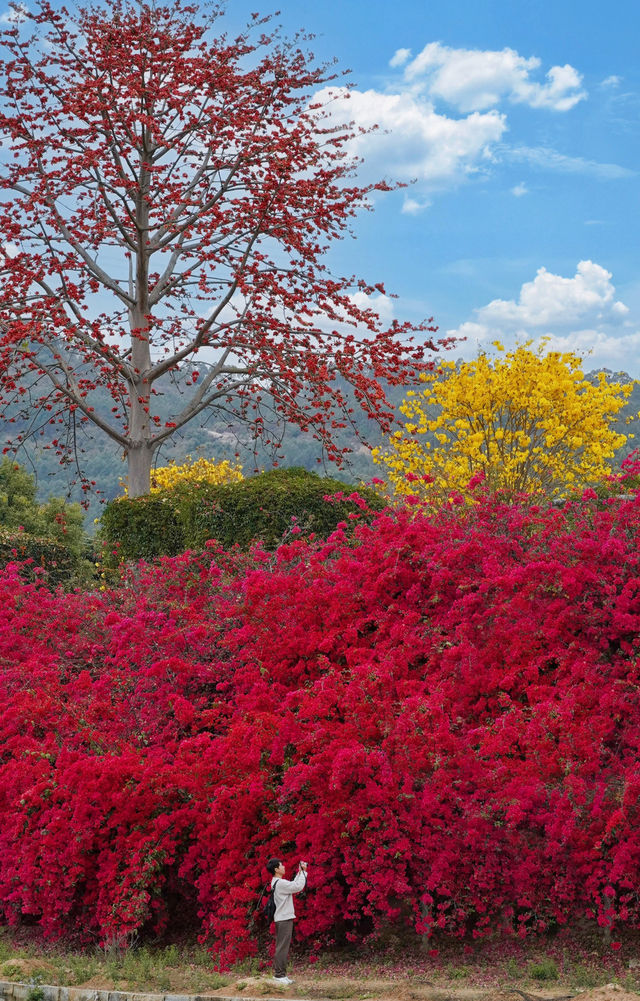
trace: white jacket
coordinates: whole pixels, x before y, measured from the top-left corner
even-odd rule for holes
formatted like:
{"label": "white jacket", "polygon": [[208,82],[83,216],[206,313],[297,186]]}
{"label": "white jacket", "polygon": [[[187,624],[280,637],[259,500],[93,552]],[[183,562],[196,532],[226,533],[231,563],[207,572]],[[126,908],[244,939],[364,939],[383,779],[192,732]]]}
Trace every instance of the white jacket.
{"label": "white jacket", "polygon": [[274,919],[277,922],[295,918],[295,913],[293,901],[293,894],[300,892],[306,885],[306,872],[300,869],[293,880],[289,880],[273,876],[270,887],[274,888],[274,898],[276,907]]}

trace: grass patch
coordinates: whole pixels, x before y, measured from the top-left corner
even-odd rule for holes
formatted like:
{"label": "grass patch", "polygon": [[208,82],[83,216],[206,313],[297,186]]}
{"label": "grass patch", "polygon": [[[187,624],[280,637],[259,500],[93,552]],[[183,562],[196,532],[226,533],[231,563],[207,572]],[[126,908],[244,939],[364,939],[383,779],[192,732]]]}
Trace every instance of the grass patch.
{"label": "grass patch", "polygon": [[4,962],[1,973],[3,978],[10,980],[18,979],[22,973],[22,968],[18,964],[10,962]]}
{"label": "grass patch", "polygon": [[[317,962],[296,946],[293,957],[300,996],[331,1001],[365,1001],[372,997],[387,1001],[397,997],[398,985],[404,984],[406,998],[416,1001],[473,1001],[477,989],[481,998],[491,988],[516,988],[536,994],[535,985],[551,988],[549,993],[568,994],[614,982],[637,994],[640,970],[633,965],[640,954],[640,935],[626,937],[621,948],[613,951],[597,937],[566,935],[522,941],[484,940],[473,944],[438,939],[427,952],[422,942],[406,942],[387,950],[373,946],[320,951]],[[273,993],[266,942],[262,943],[260,959],[253,957],[237,964],[227,975],[213,970],[213,956],[193,940],[161,946],[116,944],[109,950],[72,951],[44,940],[31,929],[0,929],[0,979],[22,982],[34,991],[41,985],[80,987],[88,990],[118,990],[144,993],[205,995],[241,982],[247,983],[244,993]],[[35,995],[28,1001],[42,1001]]]}
{"label": "grass patch", "polygon": [[[343,983],[343,984],[330,986],[320,985],[314,995],[334,1001],[345,998],[358,998],[362,999],[368,997],[368,993],[360,984],[356,984]],[[309,989],[304,992],[310,994]]]}
{"label": "grass patch", "polygon": [[0,939],[0,964],[4,964],[7,960],[11,959],[14,953],[9,944],[2,936]]}
{"label": "grass patch", "polygon": [[557,981],[559,978],[559,971],[555,960],[549,957],[545,957],[537,961],[530,963],[527,970],[528,977],[537,982],[546,982]]}
{"label": "grass patch", "polygon": [[640,978],[635,974],[629,972],[621,982],[623,987],[628,991],[637,993],[640,992]]}
{"label": "grass patch", "polygon": [[[87,984],[104,989],[158,993],[206,993],[227,986],[235,978],[212,970],[213,958],[206,950],[198,946],[182,948],[175,944],[155,949],[145,946],[126,949],[94,950],[72,952],[39,942],[37,946],[19,946],[12,941],[8,932],[0,929],[0,979],[31,984],[32,991],[44,984],[57,986],[76,987]],[[246,972],[258,965],[252,960],[243,964]],[[42,1001],[34,995],[28,1001]]]}
{"label": "grass patch", "polygon": [[231,978],[212,970],[212,956],[204,950],[200,949],[193,954],[182,952],[175,944],[158,950],[152,950],[147,947],[131,949],[120,955],[113,955],[106,958],[104,963],[105,971],[110,979],[130,988],[148,991],[152,990],[165,993],[183,989],[190,993],[196,993],[214,990],[227,985]]}
{"label": "grass patch", "polygon": [[589,989],[608,982],[606,974],[585,964],[575,964],[569,968],[568,974],[568,978],[571,984],[576,988]]}
{"label": "grass patch", "polygon": [[507,978],[511,981],[524,979],[525,973],[520,962],[515,957],[510,957],[505,964],[505,973]]}
{"label": "grass patch", "polygon": [[469,967],[465,965],[459,966],[448,964],[444,972],[447,979],[454,981],[464,980],[468,979],[470,972]]}
{"label": "grass patch", "polygon": [[80,953],[76,954],[57,954],[53,953],[48,958],[49,963],[55,972],[58,982],[74,986],[84,983],[93,977],[99,969],[99,964],[93,955]]}
{"label": "grass patch", "polygon": [[252,957],[248,957],[245,959],[238,962],[234,967],[234,973],[253,977],[258,976],[260,972],[260,960],[256,956]]}

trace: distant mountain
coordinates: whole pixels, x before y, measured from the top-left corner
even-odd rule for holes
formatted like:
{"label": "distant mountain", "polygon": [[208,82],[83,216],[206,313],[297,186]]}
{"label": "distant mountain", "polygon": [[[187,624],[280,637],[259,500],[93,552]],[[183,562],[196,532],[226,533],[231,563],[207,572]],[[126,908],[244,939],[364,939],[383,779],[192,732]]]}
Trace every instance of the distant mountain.
{"label": "distant mountain", "polygon": [[[166,465],[172,460],[181,463],[187,456],[237,460],[248,476],[255,470],[283,466],[300,466],[306,469],[335,475],[349,483],[369,480],[381,472],[372,460],[370,450],[361,444],[353,428],[339,431],[338,442],[352,450],[341,471],[324,459],[320,445],[311,435],[291,426],[286,427],[279,450],[264,446],[259,442],[252,444],[242,440],[242,427],[231,423],[223,416],[213,418],[204,426],[189,425],[166,444],[159,454],[158,465]],[[78,441],[79,458],[90,479],[95,481],[101,496],[91,496],[86,521],[87,530],[92,531],[94,519],[99,518],[103,503],[119,495],[127,470],[120,449],[103,434]],[[44,500],[50,496],[68,496],[70,469],[60,465],[54,453],[45,449],[40,438],[29,442],[16,458],[37,476],[38,499]],[[614,466],[640,444],[640,383],[635,383],[630,398],[614,428],[627,436],[627,442],[615,456]],[[354,424],[373,447],[383,443],[383,438],[374,422],[354,407]],[[163,386],[162,411],[174,412],[181,407],[182,394],[179,386],[169,382]],[[393,404],[400,420],[399,406],[409,386],[388,388],[388,397]],[[635,381],[625,373],[613,373],[605,370],[606,377],[620,381]],[[82,491],[76,485],[69,494],[71,500],[82,500]],[[595,378],[598,373],[593,372],[588,375]],[[343,392],[349,388],[341,385]]]}
{"label": "distant mountain", "polygon": [[[166,443],[157,455],[157,464],[161,466],[173,461],[181,464],[188,456],[239,462],[246,475],[275,466],[300,466],[309,470],[335,475],[349,483],[369,480],[381,471],[372,461],[370,449],[362,444],[356,431],[374,447],[382,442],[383,438],[378,427],[354,404],[353,427],[337,431],[336,439],[342,447],[352,449],[342,469],[327,461],[320,444],[311,433],[304,433],[291,424],[278,431],[279,447],[246,440],[246,431],[240,422],[233,423],[224,415],[213,414],[204,425],[189,424]],[[88,430],[79,431],[75,444],[79,462],[89,479],[95,481],[99,495],[90,495],[86,523],[88,530],[93,530],[94,519],[99,518],[104,503],[122,493],[121,481],[126,479],[127,469],[121,449],[105,435]],[[28,439],[15,459],[36,475],[39,501],[52,496],[67,496],[73,500],[84,500],[80,485],[70,485],[75,475],[73,464],[61,465],[54,451],[46,448],[46,438],[38,436]],[[158,412],[163,419],[183,408],[184,398],[180,384],[167,380],[159,388]],[[408,387],[387,390],[391,402],[397,409]],[[13,435],[26,429],[26,424],[18,420],[6,429]],[[96,409],[108,415],[111,401],[98,399]],[[349,387],[341,381],[339,385],[342,392],[349,398]]]}

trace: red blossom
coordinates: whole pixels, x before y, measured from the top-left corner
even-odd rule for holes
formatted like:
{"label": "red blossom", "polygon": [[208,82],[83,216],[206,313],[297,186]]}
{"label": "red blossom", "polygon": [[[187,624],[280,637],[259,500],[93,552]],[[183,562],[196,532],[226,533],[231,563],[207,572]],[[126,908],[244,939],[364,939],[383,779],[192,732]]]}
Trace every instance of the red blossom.
{"label": "red blossom", "polygon": [[383,512],[372,525],[359,524],[349,540],[337,531],[327,542],[298,539],[273,553],[224,553],[215,547],[136,568],[121,589],[99,593],[52,594],[42,583],[26,584],[12,566],[0,576],[0,905],[4,921],[37,920],[48,935],[76,934],[102,942],[131,934],[163,931],[177,904],[224,963],[256,951],[255,926],[250,922],[267,857],[285,852],[287,860],[309,858],[313,896],[299,907],[298,934],[316,952],[327,941],[362,940],[393,923],[410,925],[421,934],[523,935],[588,916],[607,928],[640,925],[637,873],[640,866],[640,498],[604,505],[575,503],[560,510],[480,499],[476,506],[426,513],[419,508]]}

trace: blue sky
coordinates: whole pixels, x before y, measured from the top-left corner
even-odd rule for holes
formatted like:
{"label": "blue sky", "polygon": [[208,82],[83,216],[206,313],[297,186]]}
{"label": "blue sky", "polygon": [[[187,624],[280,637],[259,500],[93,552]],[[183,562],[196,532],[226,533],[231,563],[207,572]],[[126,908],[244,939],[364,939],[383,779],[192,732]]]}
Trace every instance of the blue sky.
{"label": "blue sky", "polygon": [[[508,0],[284,0],[279,19],[288,32],[302,28],[316,35],[312,48],[319,58],[337,57],[340,68],[351,68],[355,91],[344,114],[367,126],[377,121],[383,129],[359,144],[357,151],[366,158],[363,180],[384,177],[415,181],[411,188],[378,198],[375,213],[365,213],[355,225],[356,241],[346,241],[332,253],[336,268],[384,283],[399,298],[379,303],[381,313],[417,319],[433,315],[441,331],[468,337],[454,355],[472,356],[498,338],[506,347],[524,339],[551,335],[552,346],[585,354],[585,368],[623,369],[640,378],[639,170],[640,66],[637,55],[640,9],[634,1]],[[267,14],[272,9],[253,0],[229,0],[229,19],[239,27],[253,9]]]}
{"label": "blue sky", "polygon": [[[549,336],[551,347],[583,353],[585,369],[604,367],[640,378],[640,140],[640,63],[637,56],[640,16],[637,0],[458,0],[284,0],[276,19],[290,35],[301,29],[316,35],[311,47],[320,60],[336,58],[339,68],[352,70],[352,99],[333,103],[337,115],[380,130],[358,141],[354,152],[364,157],[363,183],[384,178],[412,183],[407,188],[376,197],[374,213],[363,213],[354,225],[356,240],[345,240],[331,252],[335,270],[383,283],[397,298],[378,297],[375,304],[383,316],[418,321],[433,316],[442,334],[463,338],[453,356],[472,357],[499,339],[507,348],[519,341]],[[278,9],[260,0],[228,0],[229,32],[244,28],[253,10],[266,15]]]}

